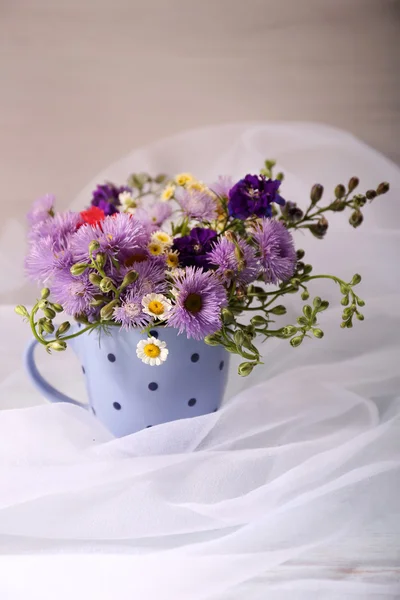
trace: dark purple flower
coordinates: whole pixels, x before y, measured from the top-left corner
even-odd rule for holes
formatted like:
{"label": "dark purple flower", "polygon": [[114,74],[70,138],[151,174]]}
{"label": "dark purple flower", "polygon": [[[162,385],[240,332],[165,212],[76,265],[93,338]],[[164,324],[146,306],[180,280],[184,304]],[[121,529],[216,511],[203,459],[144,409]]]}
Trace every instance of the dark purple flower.
{"label": "dark purple flower", "polygon": [[229,192],[229,199],[228,208],[230,216],[239,219],[244,220],[252,216],[261,217],[272,216],[271,202],[274,202],[281,205],[285,205],[285,201],[278,193],[281,182],[277,180],[266,179],[264,176],[252,175],[248,174],[245,178],[236,183]]}
{"label": "dark purple flower", "polygon": [[126,186],[117,186],[111,183],[105,183],[105,184],[97,186],[93,193],[91,204],[103,210],[106,216],[119,212],[117,207],[120,203],[119,198],[119,194],[125,191],[131,192],[130,188]]}
{"label": "dark purple flower", "polygon": [[191,230],[189,235],[174,239],[173,249],[179,251],[179,260],[181,265],[185,266],[193,266],[202,267],[205,269],[210,269],[207,253],[211,251],[214,243],[217,239],[217,233],[211,229],[196,227]]}
{"label": "dark purple flower", "polygon": [[263,219],[257,225],[254,232],[253,237],[257,245],[262,268],[264,281],[267,283],[278,283],[278,281],[284,281],[293,276],[296,265],[296,253],[292,236],[283,223],[270,219]]}

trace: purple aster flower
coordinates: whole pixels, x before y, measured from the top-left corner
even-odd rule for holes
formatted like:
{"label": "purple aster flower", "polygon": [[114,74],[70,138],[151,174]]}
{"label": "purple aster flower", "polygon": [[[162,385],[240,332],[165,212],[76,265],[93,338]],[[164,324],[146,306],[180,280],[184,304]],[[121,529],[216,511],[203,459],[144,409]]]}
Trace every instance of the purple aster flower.
{"label": "purple aster flower", "polygon": [[210,187],[211,190],[216,193],[219,197],[224,198],[229,198],[229,193],[231,189],[234,185],[233,179],[229,176],[219,176],[216,182],[213,183]]}
{"label": "purple aster flower", "polygon": [[29,231],[28,237],[31,242],[39,241],[48,236],[52,238],[58,248],[67,248],[68,243],[71,235],[75,233],[82,222],[81,218],[79,213],[69,212],[59,213],[53,217],[35,224]]}
{"label": "purple aster flower", "polygon": [[123,213],[119,213],[114,216],[107,217],[101,222],[93,226],[88,224],[83,225],[75,234],[71,239],[71,247],[75,257],[76,262],[85,261],[89,259],[89,245],[91,241],[96,240],[101,244],[99,251],[104,252],[108,258],[113,258],[122,263],[141,248],[147,244],[148,240],[148,235],[141,224],[129,214]]}
{"label": "purple aster flower", "polygon": [[285,205],[285,200],[277,193],[281,183],[279,180],[266,179],[264,176],[251,175],[249,173],[246,177],[235,184],[229,193],[229,199],[228,208],[230,216],[239,219],[244,220],[252,216],[263,217],[272,216],[271,202],[274,202],[281,205]]}
{"label": "purple aster flower", "polygon": [[31,225],[34,225],[41,222],[54,216],[54,211],[55,195],[48,194],[43,197],[39,199],[34,202],[31,209],[27,215],[28,220]]}
{"label": "purple aster flower", "polygon": [[135,218],[139,220],[147,231],[151,233],[160,228],[167,219],[171,216],[173,209],[170,203],[166,202],[157,202],[147,209],[141,207],[136,210],[135,214]]}
{"label": "purple aster flower", "polygon": [[73,263],[73,256],[71,250],[61,248],[50,235],[43,238],[32,243],[29,247],[27,255],[25,259],[25,268],[28,276],[42,285],[49,282],[54,274],[60,271],[70,268]]}
{"label": "purple aster flower", "polygon": [[258,246],[261,264],[265,282],[275,284],[279,281],[284,281],[293,276],[296,264],[296,253],[292,236],[284,225],[280,222],[270,219],[263,219],[256,227],[254,231],[253,238]]}
{"label": "purple aster flower", "polygon": [[127,330],[134,327],[145,327],[150,322],[151,317],[143,312],[141,302],[142,296],[137,294],[134,290],[129,290],[122,299],[122,305],[115,308],[113,317],[115,321],[121,323],[122,328],[127,329]]}
{"label": "purple aster flower", "polygon": [[207,253],[211,251],[214,243],[217,239],[217,234],[214,230],[206,228],[196,227],[191,230],[189,235],[174,239],[173,249],[179,251],[179,262],[184,266],[197,266],[206,269],[210,268],[208,260]]}
{"label": "purple aster flower", "polygon": [[92,310],[90,303],[93,299],[94,295],[98,293],[98,289],[90,283],[87,272],[80,276],[73,276],[68,268],[56,272],[53,277],[51,288],[51,293],[53,301],[62,305],[66,313],[73,316],[84,315],[90,314]]}
{"label": "purple aster flower", "polygon": [[221,277],[225,284],[230,285],[233,281],[240,285],[246,285],[258,278],[260,271],[260,266],[259,261],[256,256],[256,252],[254,248],[242,240],[238,240],[239,253],[234,243],[223,237],[216,243],[211,251],[208,255],[209,262],[217,267],[215,271]]}
{"label": "purple aster flower", "polygon": [[166,293],[168,289],[168,283],[165,274],[166,268],[165,257],[152,257],[145,261],[136,263],[129,267],[125,267],[121,271],[121,276],[125,275],[127,271],[135,270],[138,274],[138,278],[134,283],[129,286],[128,290],[133,292],[137,295],[141,297],[149,293]]}
{"label": "purple aster flower", "polygon": [[222,324],[220,314],[222,307],[226,306],[227,302],[226,290],[212,271],[206,271],[192,267],[187,267],[183,276],[177,278],[175,282],[176,292],[176,301],[170,313],[168,320],[169,325],[178,329],[179,333],[186,332],[187,337],[200,340],[207,336],[215,333],[220,329]]}
{"label": "purple aster flower", "polygon": [[196,219],[200,221],[211,221],[217,218],[217,208],[216,199],[206,192],[192,191],[183,189],[175,195],[184,215],[191,219]]}
{"label": "purple aster flower", "polygon": [[118,195],[124,191],[132,192],[131,188],[124,186],[119,187],[109,182],[106,183],[98,186],[93,192],[91,204],[92,206],[96,206],[104,211],[106,216],[119,212],[117,206],[120,204]]}

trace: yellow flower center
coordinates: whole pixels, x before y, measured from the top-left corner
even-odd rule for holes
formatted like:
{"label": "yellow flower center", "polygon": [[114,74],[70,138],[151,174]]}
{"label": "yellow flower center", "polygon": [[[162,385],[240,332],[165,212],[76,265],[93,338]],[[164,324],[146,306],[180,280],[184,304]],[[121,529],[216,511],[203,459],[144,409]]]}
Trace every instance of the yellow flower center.
{"label": "yellow flower center", "polygon": [[164,313],[165,311],[164,307],[162,303],[156,300],[154,300],[149,302],[148,307],[149,311],[156,315],[160,315]]}
{"label": "yellow flower center", "polygon": [[161,244],[153,242],[148,245],[149,253],[155,256],[159,255],[163,253],[163,248]]}
{"label": "yellow flower center", "polygon": [[178,266],[179,262],[179,258],[177,254],[173,252],[172,252],[167,255],[167,261],[166,259],[167,264],[170,268],[174,268]]}
{"label": "yellow flower center", "polygon": [[170,236],[167,234],[163,232],[159,232],[161,233],[157,233],[155,237],[156,237],[157,240],[163,243],[167,243],[170,242]]}
{"label": "yellow flower center", "polygon": [[199,312],[202,308],[203,304],[202,299],[200,295],[195,293],[190,293],[187,297],[184,302],[184,307],[191,313],[195,314]]}
{"label": "yellow flower center", "polygon": [[146,355],[147,356],[151,358],[157,358],[160,354],[161,352],[159,347],[154,344],[151,343],[144,346],[143,350]]}
{"label": "yellow flower center", "polygon": [[192,175],[188,173],[180,173],[182,174],[178,174],[175,178],[176,183],[180,186],[183,186],[190,182],[194,179]]}

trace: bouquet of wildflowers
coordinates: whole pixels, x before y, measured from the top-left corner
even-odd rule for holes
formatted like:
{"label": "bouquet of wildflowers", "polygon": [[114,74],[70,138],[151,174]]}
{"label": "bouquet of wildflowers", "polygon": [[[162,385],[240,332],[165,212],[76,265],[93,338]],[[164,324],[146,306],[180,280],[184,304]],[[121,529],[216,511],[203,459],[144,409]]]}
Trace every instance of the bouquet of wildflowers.
{"label": "bouquet of wildflowers", "polygon": [[[304,262],[304,250],[296,249],[292,232],[301,228],[322,240],[328,229],[327,213],[350,210],[349,222],[354,228],[362,224],[364,205],[390,189],[385,182],[363,194],[354,194],[359,182],[355,176],[346,185],[338,184],[327,204],[323,202],[323,187],[319,184],[312,186],[308,208],[304,210],[281,196],[282,173],[273,174],[274,161],[266,161],[259,175],[247,175],[235,183],[230,177],[222,177],[207,186],[187,172],[170,179],[164,175],[132,174],[124,187],[108,182],[94,189],[90,207],[80,212],[55,212],[54,196],[49,195],[35,202],[29,214],[29,245],[26,261],[27,274],[43,286],[41,297],[30,312],[23,305],[16,306],[16,312],[29,320],[34,336],[49,352],[65,350],[69,339],[100,328],[106,332],[111,327],[140,328],[145,336],[137,347],[137,357],[147,364],[160,366],[169,356],[165,343],[149,333],[158,327],[173,327],[180,333],[212,345],[220,345],[244,358],[238,369],[241,375],[248,375],[256,365],[261,363],[259,351],[254,343],[256,336],[288,339],[292,347],[299,347],[305,337],[321,338],[324,334],[318,323],[319,316],[329,305],[318,296],[309,301],[308,283],[314,279],[327,278],[339,285],[343,310],[341,327],[352,328],[354,318],[364,320],[360,309],[365,303],[353,289],[362,279],[357,273],[348,283],[331,274],[314,274],[311,264]],[[284,296],[298,292],[305,303],[296,323],[285,323]],[[83,326],[71,333],[69,319],[57,325],[54,318],[63,311]]]}

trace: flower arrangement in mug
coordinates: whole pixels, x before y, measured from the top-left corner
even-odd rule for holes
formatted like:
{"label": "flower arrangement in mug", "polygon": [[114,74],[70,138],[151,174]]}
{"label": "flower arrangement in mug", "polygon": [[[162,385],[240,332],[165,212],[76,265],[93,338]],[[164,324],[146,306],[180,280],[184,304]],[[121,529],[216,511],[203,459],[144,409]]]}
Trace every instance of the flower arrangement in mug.
{"label": "flower arrangement in mug", "polygon": [[[323,205],[323,187],[319,184],[312,186],[309,204],[305,211],[291,201],[285,201],[280,194],[283,173],[273,174],[274,161],[267,161],[259,174],[246,176],[235,183],[227,176],[208,186],[185,172],[169,180],[164,174],[153,178],[146,174],[133,174],[125,187],[109,183],[99,185],[93,193],[90,207],[82,212],[55,213],[54,197],[49,195],[35,202],[29,216],[29,248],[26,260],[26,269],[29,276],[44,286],[40,298],[30,312],[22,305],[16,306],[16,312],[29,320],[34,336],[49,352],[65,350],[69,339],[98,328],[140,328],[149,336],[138,343],[137,357],[149,365],[161,365],[169,355],[165,344],[149,334],[156,327],[169,326],[188,336],[212,345],[223,345],[229,352],[239,354],[244,360],[239,367],[239,373],[245,377],[262,360],[254,341],[256,336],[288,339],[292,347],[298,347],[306,337],[322,338],[323,332],[318,323],[319,314],[328,308],[328,302],[317,297],[303,306],[302,313],[294,324],[273,325],[276,318],[287,313],[282,301],[285,295],[299,292],[303,301],[309,300],[308,282],[317,279],[329,279],[339,285],[343,308],[341,327],[351,328],[355,319],[364,320],[360,309],[365,303],[353,290],[362,278],[357,273],[348,283],[333,275],[314,274],[312,265],[304,262],[304,251],[295,247],[292,230],[305,230],[322,240],[329,229],[326,213],[350,210],[349,224],[357,228],[363,221],[362,209],[367,202],[387,192],[390,186],[385,182],[363,194],[354,194],[360,181],[353,176],[346,186],[336,185],[333,199]],[[71,334],[69,320],[56,325],[53,318],[63,311],[85,326]],[[242,318],[249,313],[254,313],[250,321]]]}

